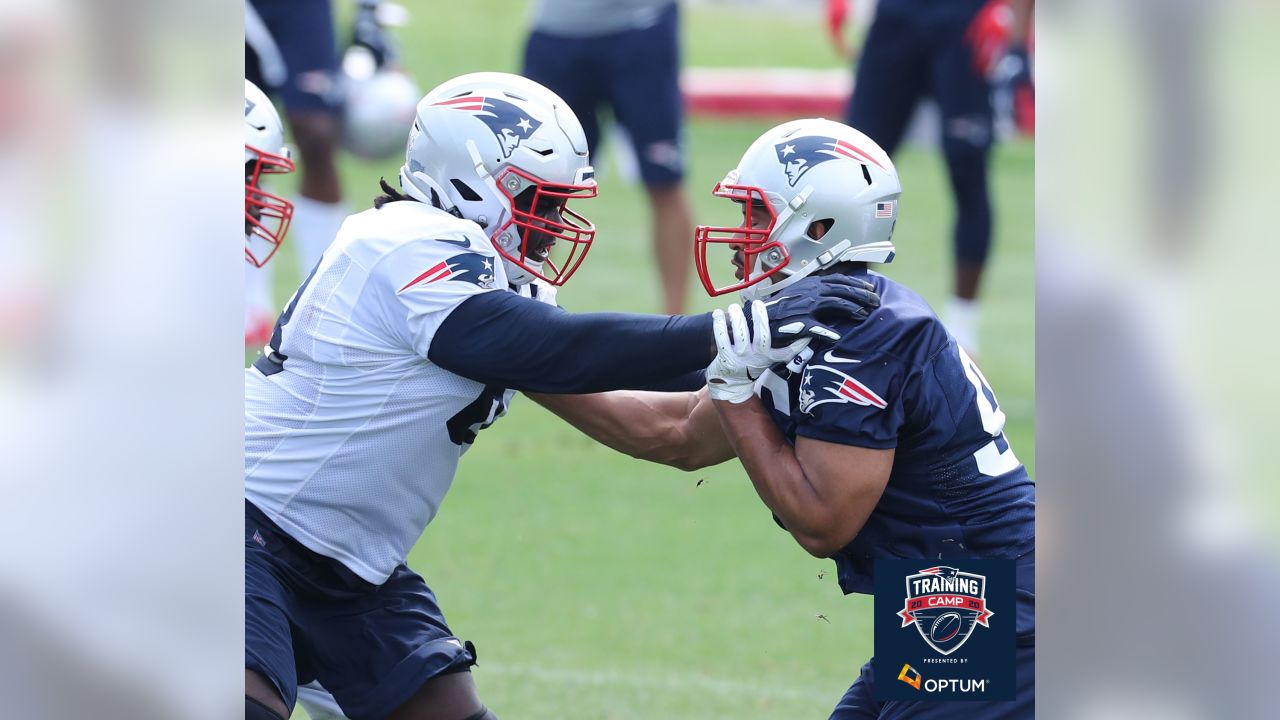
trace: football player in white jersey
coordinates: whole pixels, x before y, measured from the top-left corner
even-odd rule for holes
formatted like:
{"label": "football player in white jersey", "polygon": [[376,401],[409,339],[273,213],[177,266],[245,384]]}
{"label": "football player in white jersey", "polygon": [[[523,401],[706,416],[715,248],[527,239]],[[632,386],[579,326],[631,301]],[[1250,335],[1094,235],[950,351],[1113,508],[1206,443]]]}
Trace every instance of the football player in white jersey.
{"label": "football player in white jersey", "polygon": [[[350,216],[280,316],[264,355],[246,370],[245,480],[246,502],[246,718],[281,720],[294,708],[298,685],[318,679],[351,719],[478,720],[495,717],[478,699],[470,674],[475,648],[452,635],[429,587],[405,565],[406,554],[438,511],[462,455],[480,431],[502,416],[516,391],[562,394],[595,393],[626,388],[695,389],[705,383],[703,371],[733,328],[790,357],[812,336],[833,335],[819,316],[863,317],[879,300],[859,282],[828,283],[796,300],[755,307],[750,322],[739,306],[718,314],[721,332],[713,333],[713,314],[669,317],[608,313],[571,314],[554,306],[554,288],[572,276],[594,239],[595,227],[567,203],[597,193],[583,130],[563,100],[531,80],[498,72],[459,76],[434,89],[419,103],[396,190],[385,182],[372,209]],[[662,461],[667,451],[659,441],[635,455]],[[662,438],[656,429],[637,428],[637,434]]]}

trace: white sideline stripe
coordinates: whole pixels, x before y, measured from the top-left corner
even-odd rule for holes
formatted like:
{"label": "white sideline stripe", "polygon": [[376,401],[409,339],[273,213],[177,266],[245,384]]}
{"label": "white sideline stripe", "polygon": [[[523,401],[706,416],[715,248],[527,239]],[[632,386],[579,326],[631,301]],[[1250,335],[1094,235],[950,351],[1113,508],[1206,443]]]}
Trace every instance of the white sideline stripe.
{"label": "white sideline stripe", "polygon": [[760,682],[745,682],[691,673],[654,675],[612,670],[586,670],[570,668],[540,667],[525,665],[509,665],[486,661],[474,671],[481,675],[490,674],[531,679],[541,681],[600,687],[623,686],[648,690],[677,691],[693,691],[726,696],[747,697],[763,699],[800,700],[829,697],[834,704],[846,688],[804,688],[791,683],[784,685],[772,685]]}
{"label": "white sideline stripe", "polygon": [[683,69],[680,75],[680,87],[688,94],[717,96],[727,94],[759,94],[763,95],[847,97],[852,88],[852,72],[847,68],[831,69],[783,68],[712,68],[692,67]]}

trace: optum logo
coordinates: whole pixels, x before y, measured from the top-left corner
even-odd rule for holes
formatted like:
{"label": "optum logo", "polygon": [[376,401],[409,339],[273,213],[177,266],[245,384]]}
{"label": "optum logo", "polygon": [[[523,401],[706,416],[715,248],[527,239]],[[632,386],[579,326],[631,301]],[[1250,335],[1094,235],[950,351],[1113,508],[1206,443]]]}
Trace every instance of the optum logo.
{"label": "optum logo", "polygon": [[948,692],[985,692],[988,679],[937,679],[929,678],[924,681],[924,691],[929,692],[950,691]]}

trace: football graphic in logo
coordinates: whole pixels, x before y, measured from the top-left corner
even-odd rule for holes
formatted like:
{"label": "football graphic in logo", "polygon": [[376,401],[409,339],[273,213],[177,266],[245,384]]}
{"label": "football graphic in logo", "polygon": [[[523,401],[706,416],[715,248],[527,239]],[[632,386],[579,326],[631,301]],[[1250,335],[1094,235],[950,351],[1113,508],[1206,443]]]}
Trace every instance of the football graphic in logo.
{"label": "football graphic in logo", "polygon": [[946,612],[939,616],[934,621],[930,629],[930,637],[935,643],[943,644],[952,639],[959,633],[962,625],[962,620],[959,612]]}

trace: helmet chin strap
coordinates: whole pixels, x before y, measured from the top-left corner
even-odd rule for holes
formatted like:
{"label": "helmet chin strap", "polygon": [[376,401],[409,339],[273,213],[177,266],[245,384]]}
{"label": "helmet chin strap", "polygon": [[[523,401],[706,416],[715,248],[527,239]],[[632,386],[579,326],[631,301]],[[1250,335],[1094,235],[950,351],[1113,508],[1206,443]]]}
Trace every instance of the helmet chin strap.
{"label": "helmet chin strap", "polygon": [[[517,264],[503,257],[504,267],[507,273],[507,283],[513,287],[519,287],[533,282],[536,278],[524,268]],[[537,263],[536,268],[541,271],[541,263]]]}
{"label": "helmet chin strap", "polygon": [[[747,287],[740,291],[740,296],[744,302],[749,302],[767,297],[797,282],[821,267],[814,263],[809,266],[798,271],[791,273],[786,279],[775,281],[770,277]],[[805,185],[787,204],[774,220],[774,227],[780,229],[786,225],[796,213],[805,203],[813,190],[813,185]],[[786,273],[785,268],[781,273]]]}
{"label": "helmet chin strap", "polygon": [[[492,198],[499,199],[504,197],[497,185],[495,178],[485,168],[481,154],[473,140],[467,140],[466,147],[477,175]],[[508,284],[514,287],[526,285],[534,281],[536,277],[526,268],[504,256],[502,260],[507,276]],[[502,228],[507,225],[507,215],[514,212],[512,208],[504,208],[503,215],[496,219],[485,218],[484,227]],[[513,233],[515,238],[519,239],[519,229],[513,225],[506,228],[502,233]],[[542,263],[533,263],[526,260],[526,265],[541,273]],[[514,251],[508,247],[503,249],[514,254],[519,252],[518,245]],[[496,246],[499,242],[497,237],[491,235],[491,240]]]}
{"label": "helmet chin strap", "polygon": [[[743,289],[740,294],[744,302],[748,302],[768,297],[794,284],[820,270],[846,260],[845,255],[852,246],[850,240],[844,239],[828,250],[819,255],[816,261],[788,274],[784,280],[774,281],[770,278]],[[787,273],[785,268],[781,273]]]}

